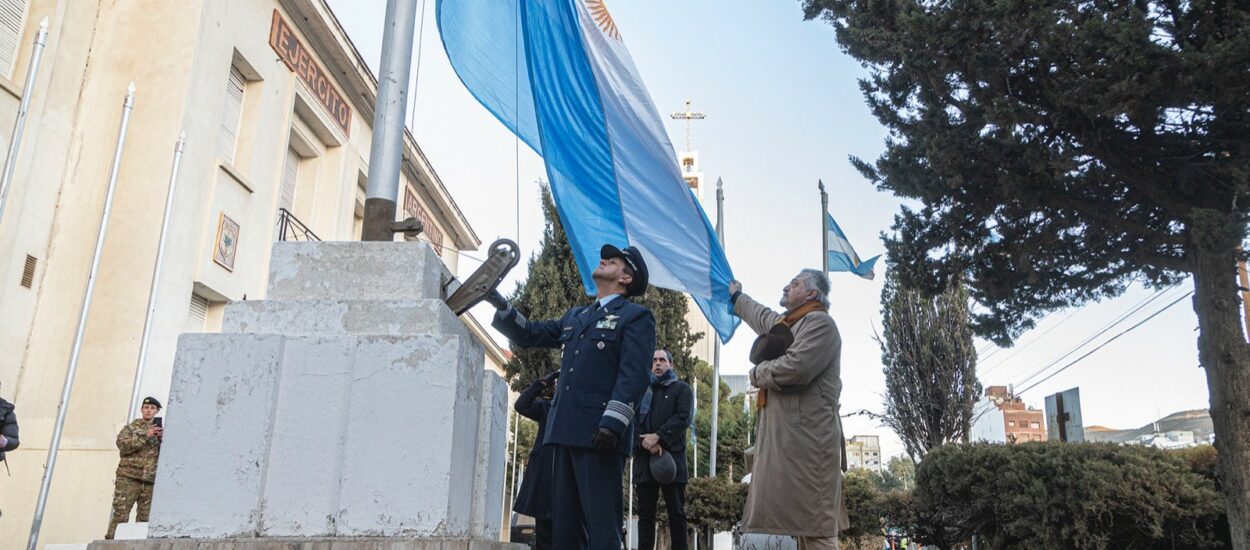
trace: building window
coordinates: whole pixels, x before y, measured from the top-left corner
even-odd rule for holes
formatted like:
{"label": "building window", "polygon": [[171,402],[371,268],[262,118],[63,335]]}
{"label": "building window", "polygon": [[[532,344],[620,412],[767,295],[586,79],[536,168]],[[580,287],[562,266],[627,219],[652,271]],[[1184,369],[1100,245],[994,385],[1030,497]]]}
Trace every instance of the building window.
{"label": "building window", "polygon": [[358,174],[353,217],[353,240],[361,240],[363,229],[363,222],[364,206],[366,199],[367,175],[362,171]]}
{"label": "building window", "polygon": [[247,81],[241,69],[236,65],[232,63],[225,89],[226,93],[219,132],[218,147],[218,155],[226,164],[234,164],[236,148],[242,116],[243,109],[244,91]]}
{"label": "building window", "polygon": [[1016,422],[1014,420],[1011,420],[1007,422],[1009,427],[1014,427],[1016,426]]}
{"label": "building window", "polygon": [[1033,429],[1039,429],[1040,427],[1040,423],[1036,421],[1032,421],[1031,423],[1030,421],[1030,427]]}
{"label": "building window", "polygon": [[288,147],[283,161],[280,185],[280,192],[278,205],[280,209],[284,209],[289,212],[293,212],[295,194],[298,181],[298,170],[300,159],[299,155],[293,148]]}
{"label": "building window", "polygon": [[191,297],[185,328],[185,332],[192,333],[205,332],[207,314],[209,303],[207,299],[202,296],[193,293]]}
{"label": "building window", "polygon": [[[23,26],[28,6],[28,0],[0,0],[0,69],[6,77],[12,78],[13,71],[17,55],[20,50],[20,42],[22,35]],[[21,93],[27,93],[24,89]]]}

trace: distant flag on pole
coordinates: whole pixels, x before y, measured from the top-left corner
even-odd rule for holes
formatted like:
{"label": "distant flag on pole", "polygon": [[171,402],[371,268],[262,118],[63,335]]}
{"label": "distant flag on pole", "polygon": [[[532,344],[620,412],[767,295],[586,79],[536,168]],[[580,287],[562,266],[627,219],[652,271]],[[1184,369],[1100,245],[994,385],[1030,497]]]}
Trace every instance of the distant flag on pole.
{"label": "distant flag on pole", "polygon": [[689,293],[725,343],[741,321],[732,314],[727,286],[734,276],[704,211],[681,176],[672,143],[603,0],[531,0],[512,2],[493,0],[437,0],[437,18],[444,46],[452,66],[468,90],[498,119],[545,160],[553,196],[588,294],[595,293],[591,274],[598,261],[601,244],[634,245],[644,254],[653,285]]}
{"label": "distant flag on pole", "polygon": [[841,271],[848,271],[871,281],[875,277],[874,266],[880,255],[872,257],[866,261],[861,261],[838,224],[830,214],[826,213],[826,220],[828,235],[828,268],[830,272]]}

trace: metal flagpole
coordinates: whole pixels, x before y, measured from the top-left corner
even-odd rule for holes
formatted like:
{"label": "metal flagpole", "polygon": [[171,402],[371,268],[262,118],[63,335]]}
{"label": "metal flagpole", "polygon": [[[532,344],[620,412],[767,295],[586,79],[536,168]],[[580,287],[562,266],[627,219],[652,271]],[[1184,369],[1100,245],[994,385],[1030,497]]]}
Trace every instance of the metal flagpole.
{"label": "metal flagpole", "polygon": [[[698,461],[699,457],[697,449],[697,423],[698,393],[699,381],[696,373],[693,386],[693,399],[691,429],[692,450],[693,460],[692,478],[698,478]],[[698,529],[694,529],[694,547],[698,549]]]}
{"label": "metal flagpole", "polygon": [[382,49],[379,71],[377,101],[375,106],[362,235],[363,241],[394,241],[394,234],[390,225],[395,221],[400,185],[400,172],[403,152],[405,116],[417,10],[417,0],[387,0]]}
{"label": "metal flagpole", "polygon": [[[718,441],[719,397],[720,393],[719,378],[721,347],[721,342],[718,336],[713,334],[714,347],[713,362],[713,378],[709,454],[709,475],[713,477],[717,476],[717,453]],[[718,178],[716,191],[717,213],[716,231],[719,244],[724,248],[723,207],[724,201],[723,184],[722,180]]]}
{"label": "metal flagpole", "polygon": [[634,461],[630,458],[629,477],[629,498],[628,502],[627,515],[625,519],[626,530],[626,538],[624,546],[628,549],[632,549],[631,541],[636,526],[632,523],[633,513],[634,487],[633,481],[634,473]]}
{"label": "metal flagpole", "polygon": [[699,458],[697,448],[697,420],[698,398],[698,379],[696,374],[693,386],[693,404],[691,428],[691,434],[693,457],[693,473],[692,477],[698,477],[698,460]]}
{"label": "metal flagpole", "polygon": [[513,413],[514,423],[512,451],[512,486],[511,494],[512,498],[512,502],[515,502],[517,491],[518,465],[517,460],[519,440],[519,421],[520,415],[514,409]]}
{"label": "metal flagpole", "polygon": [[820,191],[822,210],[821,214],[822,236],[822,271],[827,275],[829,272],[829,245],[828,238],[829,228],[827,223],[828,217],[828,196],[822,180],[818,180],[818,186]]}
{"label": "metal flagpole", "polygon": [[174,156],[161,230],[158,242],[158,247],[151,286],[134,381],[127,421],[138,417],[140,406],[140,396],[142,376],[145,368],[150,336],[156,303],[156,296],[159,285],[163,258],[180,164],[185,144],[186,135],[184,131],[179,137],[174,148]]}
{"label": "metal flagpole", "polygon": [[40,29],[36,36],[17,114],[10,140],[9,147],[0,181],[0,220],[1,222],[14,172],[30,101],[33,95],[35,79],[48,33],[49,21],[46,16],[40,23]]}
{"label": "metal flagpole", "polygon": [[37,543],[57,456],[72,388],[80,356],[81,348],[90,309],[111,210],[129,122],[135,98],[135,86],[131,81],[123,103],[121,123],[118,134],[116,150],[109,176],[105,200],[82,307],[55,422],[47,459],[28,542],[27,550],[36,550]]}

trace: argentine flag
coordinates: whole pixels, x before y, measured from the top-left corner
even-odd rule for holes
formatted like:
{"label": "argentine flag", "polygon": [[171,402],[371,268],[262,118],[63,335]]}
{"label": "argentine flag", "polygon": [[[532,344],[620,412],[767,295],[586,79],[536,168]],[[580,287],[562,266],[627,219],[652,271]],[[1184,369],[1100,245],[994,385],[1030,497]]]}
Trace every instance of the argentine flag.
{"label": "argentine flag", "polygon": [[838,224],[830,214],[826,213],[826,230],[828,234],[828,251],[827,249],[829,271],[847,271],[869,280],[875,278],[874,267],[880,255],[873,257],[866,261],[861,261]]}
{"label": "argentine flag", "polygon": [[592,277],[602,244],[635,245],[644,255],[653,285],[690,293],[723,341],[729,341],[739,321],[731,312],[727,290],[733,274],[705,213],[681,177],[674,149],[645,87],[603,0],[438,0],[437,21],[450,63],[468,90],[505,125],[545,160],[553,196],[588,293],[595,293]]}

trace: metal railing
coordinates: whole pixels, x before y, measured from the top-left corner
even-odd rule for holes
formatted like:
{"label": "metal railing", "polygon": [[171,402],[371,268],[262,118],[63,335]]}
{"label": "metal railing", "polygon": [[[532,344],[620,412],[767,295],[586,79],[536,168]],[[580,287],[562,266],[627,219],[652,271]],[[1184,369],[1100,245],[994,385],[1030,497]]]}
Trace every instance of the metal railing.
{"label": "metal railing", "polygon": [[288,210],[285,208],[280,208],[277,223],[277,241],[320,241],[321,239],[309,228]]}

